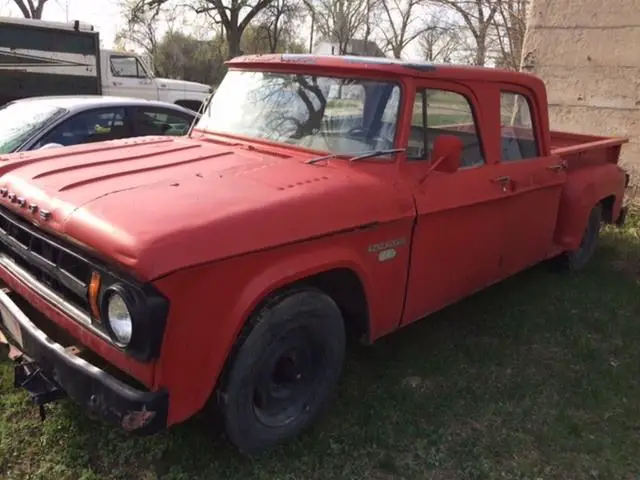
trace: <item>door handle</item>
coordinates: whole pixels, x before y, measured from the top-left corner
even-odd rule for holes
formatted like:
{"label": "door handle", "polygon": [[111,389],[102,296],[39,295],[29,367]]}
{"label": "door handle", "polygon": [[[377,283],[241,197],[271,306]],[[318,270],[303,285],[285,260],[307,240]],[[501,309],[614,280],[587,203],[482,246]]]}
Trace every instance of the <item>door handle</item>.
{"label": "door handle", "polygon": [[559,163],[547,167],[548,170],[559,172],[559,171],[567,169],[567,164],[564,160]]}
{"label": "door handle", "polygon": [[113,85],[116,86],[121,86],[122,84],[122,82],[117,81],[113,81]]}
{"label": "door handle", "polygon": [[492,182],[500,184],[500,186],[503,192],[507,192],[508,188],[509,183],[510,184],[511,180],[509,176],[499,176],[492,179]]}

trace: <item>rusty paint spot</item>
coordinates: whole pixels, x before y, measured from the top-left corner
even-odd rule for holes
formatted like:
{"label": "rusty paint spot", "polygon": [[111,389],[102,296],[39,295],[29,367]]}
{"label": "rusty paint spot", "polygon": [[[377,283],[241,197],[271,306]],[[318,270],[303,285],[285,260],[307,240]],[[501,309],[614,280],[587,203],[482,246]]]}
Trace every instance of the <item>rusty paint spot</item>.
{"label": "rusty paint spot", "polygon": [[143,405],[143,409],[139,411],[131,411],[123,416],[121,424],[123,429],[130,431],[136,430],[142,428],[148,424],[155,416],[157,412],[147,411]]}

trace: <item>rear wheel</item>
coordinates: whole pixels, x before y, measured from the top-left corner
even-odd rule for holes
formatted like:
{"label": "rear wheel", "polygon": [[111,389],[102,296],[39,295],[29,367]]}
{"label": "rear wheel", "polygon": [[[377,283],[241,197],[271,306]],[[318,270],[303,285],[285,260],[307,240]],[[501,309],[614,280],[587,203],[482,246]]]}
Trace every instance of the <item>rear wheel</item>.
{"label": "rear wheel", "polygon": [[345,355],[345,330],[341,312],[333,300],[322,292],[314,289],[306,289],[291,292],[268,303],[249,321],[240,338],[241,343],[224,378],[218,395],[220,411],[228,438],[244,453],[250,455],[258,454],[268,448],[292,439],[313,422],[327,404],[340,375]]}
{"label": "rear wheel", "polygon": [[598,243],[602,220],[602,205],[598,204],[590,213],[585,230],[582,237],[579,247],[575,250],[564,253],[555,259],[556,266],[565,271],[578,271],[584,268],[593,256]]}

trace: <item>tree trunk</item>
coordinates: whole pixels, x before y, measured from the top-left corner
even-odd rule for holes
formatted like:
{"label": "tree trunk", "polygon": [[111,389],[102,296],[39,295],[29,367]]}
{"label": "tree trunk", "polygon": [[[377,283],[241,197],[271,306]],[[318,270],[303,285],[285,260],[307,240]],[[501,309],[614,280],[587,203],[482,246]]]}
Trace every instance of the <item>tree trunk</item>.
{"label": "tree trunk", "polygon": [[238,19],[238,11],[233,9],[230,13],[230,23],[227,29],[226,33],[226,37],[228,44],[228,58],[231,59],[241,55],[242,53],[240,44],[242,33],[239,28]]}

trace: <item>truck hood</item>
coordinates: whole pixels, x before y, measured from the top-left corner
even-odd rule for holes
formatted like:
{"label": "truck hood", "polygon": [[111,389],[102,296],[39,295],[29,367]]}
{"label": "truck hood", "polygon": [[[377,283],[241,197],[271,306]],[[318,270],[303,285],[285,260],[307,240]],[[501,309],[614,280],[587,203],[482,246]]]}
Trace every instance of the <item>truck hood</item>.
{"label": "truck hood", "polygon": [[211,86],[194,82],[179,80],[163,78],[155,78],[161,88],[165,88],[169,90],[181,91],[200,92],[206,93],[210,92],[210,87]]}
{"label": "truck hood", "polygon": [[188,138],[145,137],[68,148],[20,153],[0,157],[0,205],[27,219],[49,233],[78,245],[106,261],[127,269],[143,280],[150,280],[175,270],[232,256],[316,237],[377,221],[383,222],[412,213],[412,198],[401,199],[391,182],[383,182],[342,160],[324,166],[304,164],[298,151],[286,154]]}

